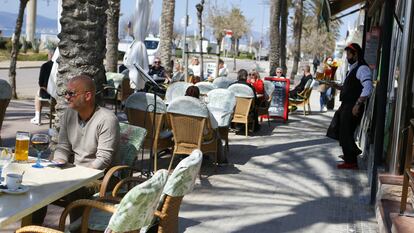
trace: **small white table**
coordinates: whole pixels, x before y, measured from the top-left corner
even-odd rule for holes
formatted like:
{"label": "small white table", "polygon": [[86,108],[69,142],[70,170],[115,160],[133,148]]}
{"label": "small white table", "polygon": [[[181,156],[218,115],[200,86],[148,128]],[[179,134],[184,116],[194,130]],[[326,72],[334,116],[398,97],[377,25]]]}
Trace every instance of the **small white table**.
{"label": "small white table", "polygon": [[22,225],[26,225],[31,223],[31,214],[35,211],[86,185],[92,181],[99,179],[104,175],[103,171],[79,166],[64,169],[48,167],[42,168],[32,168],[33,163],[11,163],[3,172],[3,176],[9,172],[20,173],[24,171],[23,184],[29,186],[30,190],[26,193],[18,195],[13,195],[2,193],[0,193],[0,229],[12,223],[22,219]]}

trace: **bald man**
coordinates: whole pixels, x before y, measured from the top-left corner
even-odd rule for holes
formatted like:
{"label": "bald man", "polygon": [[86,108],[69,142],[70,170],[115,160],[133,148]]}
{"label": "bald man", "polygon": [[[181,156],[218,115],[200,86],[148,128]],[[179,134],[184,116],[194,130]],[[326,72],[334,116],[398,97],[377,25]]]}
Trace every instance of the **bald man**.
{"label": "bald man", "polygon": [[112,111],[97,106],[95,102],[95,94],[96,90],[94,82],[89,76],[84,75],[80,75],[71,79],[67,85],[67,89],[64,94],[69,106],[63,117],[59,134],[59,141],[54,154],[54,161],[65,163],[72,162],[77,165],[103,170],[108,168],[118,160],[117,153],[120,132],[118,120]]}
{"label": "bald man", "polygon": [[[67,84],[67,90],[63,93],[67,102],[69,107],[65,112],[60,122],[59,141],[53,156],[55,161],[61,163],[72,163],[76,165],[96,169],[105,170],[117,163],[118,159],[117,153],[119,144],[120,132],[118,120],[112,111],[97,106],[95,102],[95,96],[96,88],[93,80],[88,75],[80,75],[72,78]],[[89,184],[67,195],[54,204],[65,206],[74,201],[80,199],[88,199],[99,190],[100,181],[96,181]],[[42,224],[47,212],[47,206],[33,212],[33,224],[38,225]],[[83,209],[80,208],[70,213],[71,224],[82,215]]]}

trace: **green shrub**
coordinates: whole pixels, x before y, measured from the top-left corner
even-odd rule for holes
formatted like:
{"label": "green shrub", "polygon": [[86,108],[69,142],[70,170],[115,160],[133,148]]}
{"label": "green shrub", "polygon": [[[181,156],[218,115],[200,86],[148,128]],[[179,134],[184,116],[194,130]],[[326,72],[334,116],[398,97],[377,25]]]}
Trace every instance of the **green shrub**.
{"label": "green shrub", "polygon": [[183,50],[181,48],[177,48],[175,52],[175,57],[178,58],[182,58],[183,56]]}
{"label": "green shrub", "polygon": [[20,61],[47,61],[48,57],[48,54],[46,53],[35,53],[31,54],[29,53],[27,54],[18,54],[18,56],[17,60]]}

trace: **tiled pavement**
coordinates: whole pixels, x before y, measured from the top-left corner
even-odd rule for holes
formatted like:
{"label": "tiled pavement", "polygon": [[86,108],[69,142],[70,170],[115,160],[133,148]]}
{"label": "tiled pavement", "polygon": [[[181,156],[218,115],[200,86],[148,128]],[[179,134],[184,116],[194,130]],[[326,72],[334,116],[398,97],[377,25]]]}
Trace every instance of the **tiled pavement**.
{"label": "tiled pavement", "polygon": [[[220,167],[215,174],[208,160],[203,166],[203,179],[198,180],[194,192],[184,198],[180,213],[180,232],[247,232],[251,233],[262,232],[315,232],[319,233],[350,232],[378,232],[373,207],[369,205],[369,190],[367,186],[367,179],[364,171],[342,171],[335,168],[341,150],[336,142],[325,137],[325,131],[334,112],[322,113],[314,112],[306,117],[302,115],[299,108],[298,112],[291,115],[288,123],[272,122],[270,129],[264,121],[261,131],[252,137],[248,137],[231,134],[229,160],[232,165]],[[33,113],[30,101],[13,101],[5,119],[2,134],[6,144],[14,144],[14,132],[19,129],[34,131],[45,131],[48,125],[32,126],[28,121]],[[50,208],[50,214],[46,224],[56,225],[60,209]],[[319,93],[315,92],[312,95],[313,110],[319,109],[317,106]],[[8,227],[8,231],[13,231],[17,224]]]}

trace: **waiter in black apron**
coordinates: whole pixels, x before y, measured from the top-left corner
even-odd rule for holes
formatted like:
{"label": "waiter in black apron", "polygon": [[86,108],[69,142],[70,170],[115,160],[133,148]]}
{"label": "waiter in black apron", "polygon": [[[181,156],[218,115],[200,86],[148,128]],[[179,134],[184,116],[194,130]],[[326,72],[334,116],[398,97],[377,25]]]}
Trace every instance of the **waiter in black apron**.
{"label": "waiter in black apron", "polygon": [[372,72],[363,58],[362,49],[356,42],[348,45],[345,49],[349,66],[349,71],[348,71],[343,85],[333,84],[332,86],[341,91],[340,96],[341,105],[336,112],[332,121],[337,121],[336,126],[337,138],[343,151],[343,155],[339,156],[345,161],[337,165],[338,169],[358,169],[357,156],[362,152],[355,143],[354,133],[362,118],[365,103],[371,94],[373,88],[372,81]]}

